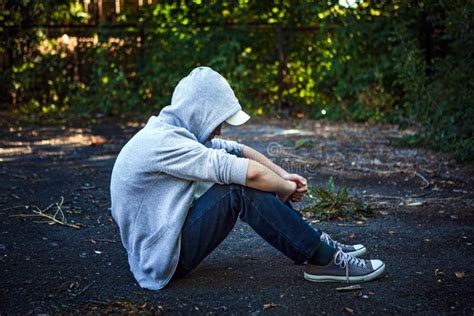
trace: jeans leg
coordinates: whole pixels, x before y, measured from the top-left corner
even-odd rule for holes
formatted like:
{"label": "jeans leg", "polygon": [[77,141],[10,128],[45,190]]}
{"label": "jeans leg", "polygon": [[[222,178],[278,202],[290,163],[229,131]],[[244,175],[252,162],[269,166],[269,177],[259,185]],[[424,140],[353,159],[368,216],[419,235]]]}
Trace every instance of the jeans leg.
{"label": "jeans leg", "polygon": [[195,201],[189,211],[182,229],[181,238],[181,251],[178,266],[173,278],[185,276],[209,255],[225,238],[231,231],[235,225],[239,214],[239,209],[234,191],[232,185],[224,185],[214,184],[211,188]]}
{"label": "jeans leg", "polygon": [[274,194],[247,187],[241,186],[241,194],[242,208],[240,214],[240,218],[247,223],[264,239],[281,252],[298,264],[303,263],[315,253],[320,244],[321,232],[317,231],[304,221],[301,214],[293,208],[290,202],[283,202],[277,198]]}
{"label": "jeans leg", "polygon": [[184,225],[182,229],[180,258],[177,270],[173,278],[183,276],[193,269],[221,243],[233,228],[238,216],[247,223],[263,238],[278,250],[297,263],[303,263],[314,254],[319,245],[321,233],[315,230],[303,220],[301,214],[292,208],[291,203],[285,203],[279,200],[274,194],[238,185],[222,185],[216,184],[197,200],[189,211]]}

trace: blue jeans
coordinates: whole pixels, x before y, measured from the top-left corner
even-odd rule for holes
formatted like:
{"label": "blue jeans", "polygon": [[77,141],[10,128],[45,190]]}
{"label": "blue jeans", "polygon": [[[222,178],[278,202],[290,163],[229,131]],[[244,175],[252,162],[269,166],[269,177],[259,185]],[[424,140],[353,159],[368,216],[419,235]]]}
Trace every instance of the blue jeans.
{"label": "blue jeans", "polygon": [[226,185],[214,184],[211,188],[195,201],[188,214],[182,229],[180,258],[177,269],[172,278],[182,277],[187,274],[201,262],[223,241],[233,228],[238,218],[250,225],[261,237],[296,263],[302,264],[315,253],[319,246],[321,233],[314,229],[303,220],[301,214],[293,208],[289,202],[285,203],[278,199],[275,194],[235,184]]}

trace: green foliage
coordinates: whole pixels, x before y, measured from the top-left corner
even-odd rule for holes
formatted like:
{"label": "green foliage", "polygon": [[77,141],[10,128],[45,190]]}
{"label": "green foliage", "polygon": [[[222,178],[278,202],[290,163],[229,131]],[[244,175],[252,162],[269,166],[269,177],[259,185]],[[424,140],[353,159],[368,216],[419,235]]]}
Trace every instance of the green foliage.
{"label": "green foliage", "polygon": [[301,211],[305,213],[312,213],[317,217],[323,219],[332,219],[342,217],[342,218],[349,217],[356,217],[362,215],[371,215],[373,212],[369,205],[365,203],[356,197],[350,197],[348,193],[348,188],[346,187],[341,188],[341,190],[337,191],[332,177],[330,177],[325,188],[321,187],[319,188],[309,187],[308,192],[310,198],[315,201],[311,205],[304,208]]}
{"label": "green foliage", "polygon": [[310,149],[314,148],[318,145],[317,144],[313,139],[305,139],[301,138],[303,139],[297,139],[294,144],[294,148],[297,149],[305,148]]}
{"label": "green foliage", "polygon": [[471,31],[474,26],[473,11],[472,3],[463,1],[433,2],[418,5],[418,10],[424,13],[428,25],[433,28],[432,41],[436,40],[430,49],[421,47],[414,36],[410,36],[411,25],[406,24],[399,24],[398,39],[399,45],[395,51],[398,63],[394,64],[397,77],[396,83],[404,93],[400,103],[402,112],[411,123],[422,122],[420,143],[425,143],[436,149],[447,152],[451,152],[460,160],[472,160],[474,156],[474,85],[471,79],[471,74],[474,69],[474,62],[472,56],[474,49],[474,36]]}
{"label": "green foliage", "polygon": [[[21,0],[0,2],[0,57],[8,61],[0,74],[0,91],[2,96],[9,96],[16,110],[30,113],[39,112],[47,113],[60,112],[87,113],[156,112],[169,103],[172,91],[177,82],[196,66],[207,65],[222,73],[230,82],[245,109],[256,114],[287,114],[295,108],[300,109],[312,118],[360,121],[386,121],[419,127],[420,142],[441,150],[452,152],[461,160],[471,160],[474,156],[473,119],[474,85],[470,77],[474,70],[473,7],[469,1],[359,1],[356,8],[345,8],[333,0],[314,3],[310,1],[217,1],[161,2],[134,10],[125,8],[111,25],[94,19],[92,14],[84,12],[79,0]],[[71,39],[78,37],[86,39],[71,46],[60,39],[65,31]],[[67,25],[77,25],[98,23],[96,27],[67,29]],[[46,25],[66,25],[66,28],[53,28]]]}
{"label": "green foliage", "polygon": [[399,138],[393,139],[391,142],[392,145],[398,147],[419,147],[425,144],[424,142],[424,138],[422,135],[418,134],[412,134],[414,135],[409,135]]}

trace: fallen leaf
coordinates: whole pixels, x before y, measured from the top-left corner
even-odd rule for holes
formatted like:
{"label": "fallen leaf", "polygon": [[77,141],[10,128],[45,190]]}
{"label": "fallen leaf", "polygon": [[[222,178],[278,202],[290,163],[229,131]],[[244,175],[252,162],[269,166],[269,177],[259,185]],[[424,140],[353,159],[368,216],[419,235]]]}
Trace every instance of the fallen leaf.
{"label": "fallen leaf", "polygon": [[269,304],[264,304],[263,306],[263,310],[264,310],[271,308],[279,307],[283,306],[278,304],[272,303],[267,303]]}
{"label": "fallen leaf", "polygon": [[455,276],[459,279],[465,278],[467,275],[464,271],[459,271],[461,272],[454,272]]}
{"label": "fallen leaf", "polygon": [[434,273],[436,277],[444,277],[445,275],[446,274],[438,269],[435,269]]}
{"label": "fallen leaf", "polygon": [[344,312],[351,313],[349,314],[354,314],[354,310],[348,307],[345,307],[341,310]]}

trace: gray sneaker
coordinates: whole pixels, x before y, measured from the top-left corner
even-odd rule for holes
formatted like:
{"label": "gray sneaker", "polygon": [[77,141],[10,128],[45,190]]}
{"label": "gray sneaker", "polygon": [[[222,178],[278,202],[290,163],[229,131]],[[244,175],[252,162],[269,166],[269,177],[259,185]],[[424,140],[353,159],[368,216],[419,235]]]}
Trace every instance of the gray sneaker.
{"label": "gray sneaker", "polygon": [[321,238],[321,241],[325,242],[333,247],[341,249],[343,252],[355,257],[358,257],[366,253],[367,250],[365,246],[361,244],[349,245],[338,242],[333,239],[326,233],[322,232]]}
{"label": "gray sneaker", "polygon": [[385,271],[385,264],[379,260],[367,260],[359,259],[345,253],[339,249],[334,256],[333,260],[326,266],[320,266],[307,263],[304,274],[304,278],[309,281],[316,282],[339,282],[356,283],[369,281],[378,277]]}

